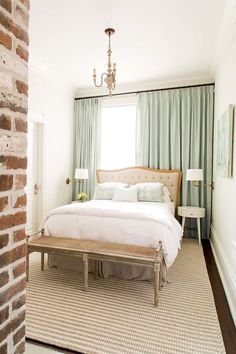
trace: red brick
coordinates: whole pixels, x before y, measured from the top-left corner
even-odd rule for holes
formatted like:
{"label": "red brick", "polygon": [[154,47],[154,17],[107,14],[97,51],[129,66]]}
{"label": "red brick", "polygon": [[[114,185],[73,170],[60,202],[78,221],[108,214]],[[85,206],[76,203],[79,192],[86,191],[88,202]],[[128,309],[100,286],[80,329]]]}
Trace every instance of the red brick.
{"label": "red brick", "polygon": [[4,323],[2,322],[5,322],[9,317],[9,308],[8,306],[6,307],[0,311],[0,325]]}
{"label": "red brick", "polygon": [[27,175],[25,174],[18,174],[20,175],[16,175],[15,178],[15,189],[22,189],[26,186],[27,182]]}
{"label": "red brick", "polygon": [[16,49],[16,53],[19,57],[27,62],[28,62],[29,56],[28,51],[24,49],[24,48],[19,45],[18,45]]}
{"label": "red brick", "polygon": [[15,267],[14,266],[13,273],[14,278],[16,278],[20,276],[21,275],[26,272],[26,262],[23,262],[21,263]]}
{"label": "red brick", "polygon": [[12,12],[12,5],[11,0],[0,0],[0,6],[1,6],[10,13]]}
{"label": "red brick", "polygon": [[14,112],[18,112],[20,113],[27,114],[27,108],[25,108],[18,100],[17,102],[15,98],[12,94],[10,95],[6,95],[8,94],[1,93],[0,104],[0,108],[6,108]]}
{"label": "red brick", "polygon": [[7,210],[8,206],[8,198],[7,196],[5,197],[1,197],[0,200],[0,212],[2,212],[6,210]]}
{"label": "red brick", "polygon": [[27,132],[27,121],[21,118],[16,118],[15,121],[15,131],[22,132],[28,133]]}
{"label": "red brick", "polygon": [[25,193],[24,195],[18,196],[16,201],[14,205],[14,208],[19,208],[25,206],[26,206],[27,202],[27,198]]}
{"label": "red brick", "polygon": [[10,32],[14,34],[16,38],[20,39],[28,45],[29,43],[29,37],[27,32],[17,24],[12,21],[11,18],[10,18],[4,14],[5,13],[0,12],[0,24]]}
{"label": "red brick", "polygon": [[5,235],[0,235],[0,249],[1,249],[7,246],[9,242],[9,235],[7,234],[3,234]]}
{"label": "red brick", "polygon": [[13,183],[13,175],[0,175],[0,189],[1,193],[3,191],[7,191],[12,189]]}
{"label": "red brick", "polygon": [[24,23],[24,24],[28,29],[29,20],[29,16],[28,11],[26,11],[21,7],[17,5],[16,4],[15,11],[15,15],[17,19],[18,22],[20,23]]}
{"label": "red brick", "polygon": [[0,263],[0,267],[3,267],[8,265],[16,261],[17,260],[22,258],[25,257],[26,253],[26,245],[24,244],[14,248],[14,249],[1,254]]}
{"label": "red brick", "polygon": [[[11,117],[9,116],[7,116],[3,114],[1,115],[0,116],[0,129],[9,130],[11,130]],[[1,33],[0,35],[1,37]]]}
{"label": "red brick", "polygon": [[1,155],[0,158],[0,164],[7,169],[26,169],[27,167],[27,159],[26,157],[22,158],[22,157],[13,156],[9,155],[10,156]]}
{"label": "red brick", "polygon": [[22,295],[15,300],[13,301],[12,305],[12,309],[13,311],[20,308],[20,307],[24,306],[26,302],[26,298],[25,294],[23,295]]}
{"label": "red brick", "polygon": [[6,342],[5,345],[4,343],[1,347],[0,345],[0,353],[3,354],[8,354],[8,347]]}
{"label": "red brick", "polygon": [[13,342],[15,346],[25,335],[25,327],[24,325],[14,334],[13,338]]}
{"label": "red brick", "polygon": [[20,343],[17,347],[14,353],[15,354],[24,354],[25,352],[25,342],[24,341]]}
{"label": "red brick", "polygon": [[2,45],[6,48],[10,50],[12,49],[12,40],[11,36],[10,36],[1,30],[0,31],[0,45]]}
{"label": "red brick", "polygon": [[18,293],[19,293],[25,289],[26,285],[26,280],[25,278],[21,280],[16,284],[15,284],[3,292],[0,293],[0,306],[1,306],[6,303],[14,296]]}
{"label": "red brick", "polygon": [[17,91],[21,94],[25,94],[23,95],[28,96],[28,86],[25,82],[18,80],[16,80],[16,85]]}
{"label": "red brick", "polygon": [[26,212],[19,212],[14,214],[8,215],[4,215],[0,216],[0,230],[4,230],[15,226],[21,225],[26,223]]}
{"label": "red brick", "polygon": [[24,240],[26,237],[25,230],[23,229],[21,230],[14,231],[13,236],[13,238],[14,242],[18,242]]}
{"label": "red brick", "polygon": [[7,284],[9,280],[9,275],[7,271],[3,271],[5,272],[0,273],[0,288]]}
{"label": "red brick", "polygon": [[8,335],[21,325],[25,318],[25,311],[22,311],[10,322],[1,330],[0,331],[0,342],[4,340]]}

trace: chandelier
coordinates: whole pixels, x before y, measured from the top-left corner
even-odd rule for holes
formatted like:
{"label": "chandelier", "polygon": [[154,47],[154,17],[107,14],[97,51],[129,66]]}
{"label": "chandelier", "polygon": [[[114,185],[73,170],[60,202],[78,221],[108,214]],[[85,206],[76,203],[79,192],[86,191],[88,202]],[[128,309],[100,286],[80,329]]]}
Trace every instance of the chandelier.
{"label": "chandelier", "polygon": [[[114,35],[115,30],[111,28],[107,28],[106,30],[105,28],[105,33],[107,34],[109,38],[108,47],[108,52],[107,50],[108,57],[107,72],[102,73],[101,76],[101,83],[99,84],[97,84],[96,79],[96,70],[94,67],[93,72],[93,80],[96,87],[100,87],[104,84],[103,83],[104,80],[107,85],[107,87],[109,91],[109,96],[113,95],[112,94],[112,90],[115,90],[116,78],[116,65],[117,64],[113,63],[113,67],[112,69],[111,56],[112,52],[111,49],[110,38],[113,33]],[[105,75],[105,80],[104,78]]]}

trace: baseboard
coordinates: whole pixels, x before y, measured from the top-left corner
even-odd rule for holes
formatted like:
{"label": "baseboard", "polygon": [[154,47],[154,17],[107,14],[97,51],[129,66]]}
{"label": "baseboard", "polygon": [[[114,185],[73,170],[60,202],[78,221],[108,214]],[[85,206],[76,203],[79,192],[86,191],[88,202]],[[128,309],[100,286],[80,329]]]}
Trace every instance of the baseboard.
{"label": "baseboard", "polygon": [[212,225],[211,230],[211,245],[214,256],[218,270],[224,289],[230,309],[235,324],[236,326],[236,295],[235,297],[236,291],[236,281],[234,278],[234,272],[227,258],[224,250],[222,246],[219,238],[213,226]]}

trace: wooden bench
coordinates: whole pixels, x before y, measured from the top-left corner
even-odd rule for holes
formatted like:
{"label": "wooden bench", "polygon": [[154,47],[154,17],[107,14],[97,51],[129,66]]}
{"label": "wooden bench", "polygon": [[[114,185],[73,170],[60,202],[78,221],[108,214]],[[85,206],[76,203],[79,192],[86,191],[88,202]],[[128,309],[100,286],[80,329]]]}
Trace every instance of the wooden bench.
{"label": "wooden bench", "polygon": [[95,276],[97,276],[98,270],[98,261],[103,260],[143,266],[152,267],[154,272],[154,304],[156,308],[159,300],[160,279],[161,267],[163,259],[163,253],[162,244],[160,241],[157,249],[148,247],[136,246],[125,244],[120,244],[107,242],[67,238],[44,236],[44,230],[41,230],[41,237],[30,241],[30,236],[28,236],[27,245],[27,281],[29,278],[29,254],[32,252],[41,252],[41,270],[44,271],[44,254],[46,253],[50,254],[65,255],[78,256],[83,258],[84,266],[84,290],[87,291],[88,287],[88,260],[90,259],[95,260]]}

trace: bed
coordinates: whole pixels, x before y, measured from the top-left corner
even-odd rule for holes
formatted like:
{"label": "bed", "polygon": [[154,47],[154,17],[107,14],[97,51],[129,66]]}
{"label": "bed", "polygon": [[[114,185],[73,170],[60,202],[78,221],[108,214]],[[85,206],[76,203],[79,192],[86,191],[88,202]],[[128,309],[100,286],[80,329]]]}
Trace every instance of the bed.
{"label": "bed", "polygon": [[[75,203],[57,208],[48,213],[46,220],[44,223],[45,233],[50,236],[60,236],[72,238],[80,238],[130,244],[151,247],[155,247],[160,240],[163,242],[165,265],[164,269],[169,268],[173,263],[177,255],[180,248],[182,235],[182,228],[174,216],[176,208],[179,204],[180,185],[182,173],[178,170],[159,170],[141,167],[133,167],[120,170],[115,170],[111,171],[101,170],[97,170],[97,182],[101,184],[109,182],[115,182],[124,183],[132,186],[141,183],[159,182],[164,184],[167,188],[170,194],[171,201],[165,203],[149,202],[128,202],[108,200],[94,200],[84,203]],[[152,273],[151,269],[128,265],[106,262],[100,262],[100,273],[102,277],[117,276],[125,279],[148,280],[152,280]],[[49,266],[54,266],[64,268],[78,269],[82,266],[77,259],[72,259],[72,257],[53,256],[49,256]],[[166,279],[166,274],[162,276]],[[93,266],[91,263],[90,270]]]}

